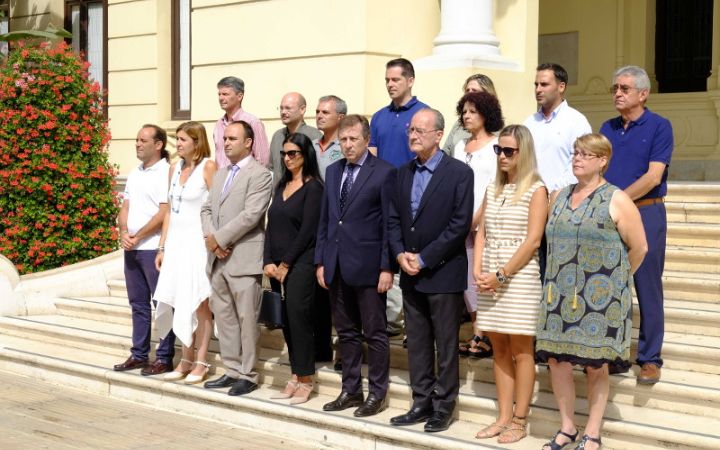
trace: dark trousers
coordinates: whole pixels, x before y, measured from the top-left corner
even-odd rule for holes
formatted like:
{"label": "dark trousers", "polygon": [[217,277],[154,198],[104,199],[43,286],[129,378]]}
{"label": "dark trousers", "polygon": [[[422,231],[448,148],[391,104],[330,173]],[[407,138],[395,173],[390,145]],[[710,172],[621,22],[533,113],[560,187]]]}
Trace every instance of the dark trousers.
{"label": "dark trousers", "polygon": [[[285,280],[285,300],[286,304],[285,313],[286,326],[282,330],[288,349],[291,368],[292,373],[299,376],[307,376],[315,374],[315,340],[314,336],[315,324],[315,307],[317,283],[314,266],[309,263],[296,263],[289,271]],[[279,281],[271,279],[272,290],[280,291]]]}
{"label": "dark trousers", "polygon": [[316,290],[316,308],[314,325],[315,349],[315,360],[319,362],[324,361],[333,361],[332,334],[331,306],[328,291],[319,287]]}
{"label": "dark trousers", "polygon": [[[129,301],[132,313],[132,322],[133,326],[131,354],[134,359],[147,360],[150,348],[151,336],[152,312],[151,303],[153,294],[156,288],[159,273],[155,267],[156,250],[133,250],[124,252],[124,271]],[[165,338],[161,339],[156,351],[156,359],[172,366],[174,354],[175,336],[171,330]]]}
{"label": "dark trousers", "polygon": [[651,363],[661,367],[663,363],[661,352],[664,335],[664,304],[662,278],[665,261],[666,240],[667,230],[666,210],[663,202],[639,208],[646,236],[648,247],[648,251],[642,263],[634,275],[634,281],[640,312],[640,322],[637,360],[638,364]]}
{"label": "dark trousers", "polygon": [[330,296],[335,328],[339,339],[342,364],[342,390],[351,394],[356,394],[362,391],[361,369],[363,352],[362,347],[362,334],[368,344],[368,372],[369,392],[380,398],[385,398],[388,389],[389,377],[389,340],[386,330],[387,323],[386,314],[387,294],[379,294],[376,286],[351,286],[345,283],[339,271],[339,267],[330,286]]}
{"label": "dark trousers", "polygon": [[[459,368],[458,353],[460,321],[464,307],[463,292],[452,293],[430,294],[419,292],[413,289],[403,290],[403,302],[407,333],[407,345],[411,386],[413,395],[413,407],[424,409],[430,407],[435,411],[452,414],[459,391]],[[436,359],[434,354],[437,348],[437,377],[435,373]]]}

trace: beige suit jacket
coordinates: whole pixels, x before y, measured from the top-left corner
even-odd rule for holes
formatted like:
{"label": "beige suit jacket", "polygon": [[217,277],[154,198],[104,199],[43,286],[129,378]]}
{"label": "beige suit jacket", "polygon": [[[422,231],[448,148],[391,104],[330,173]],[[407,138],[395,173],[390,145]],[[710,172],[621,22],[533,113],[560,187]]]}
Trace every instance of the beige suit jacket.
{"label": "beige suit jacket", "polygon": [[[225,195],[221,195],[229,171],[228,167],[218,170],[214,177],[212,187],[208,199],[200,209],[204,236],[213,234],[221,248],[231,247],[231,252],[227,259],[225,269],[229,275],[238,276],[262,274],[265,220],[265,215],[272,196],[272,173],[254,160],[250,158],[248,164],[239,170]],[[209,277],[216,258],[213,252],[208,252],[207,271]]]}

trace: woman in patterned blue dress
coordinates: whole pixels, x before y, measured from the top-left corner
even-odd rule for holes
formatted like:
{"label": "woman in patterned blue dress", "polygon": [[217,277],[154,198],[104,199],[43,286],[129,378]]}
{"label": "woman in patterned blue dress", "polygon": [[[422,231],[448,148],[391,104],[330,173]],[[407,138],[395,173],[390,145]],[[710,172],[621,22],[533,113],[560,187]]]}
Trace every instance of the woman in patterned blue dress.
{"label": "woman in patterned blue dress", "polygon": [[603,176],[612,154],[611,143],[601,134],[588,134],[576,139],[572,161],[574,174],[579,182],[553,193],[546,228],[548,256],[542,305],[537,327],[536,360],[549,365],[553,390],[561,415],[561,428],[542,449],[557,450],[575,441],[578,434],[574,421],[575,390],[572,365],[583,366],[587,374],[589,414],[583,437],[576,449],[594,450],[601,447],[600,428],[609,393],[609,371],[626,372],[629,368],[632,304],[631,277],[642,261],[648,249],[640,215],[631,198],[621,190],[605,181]]}

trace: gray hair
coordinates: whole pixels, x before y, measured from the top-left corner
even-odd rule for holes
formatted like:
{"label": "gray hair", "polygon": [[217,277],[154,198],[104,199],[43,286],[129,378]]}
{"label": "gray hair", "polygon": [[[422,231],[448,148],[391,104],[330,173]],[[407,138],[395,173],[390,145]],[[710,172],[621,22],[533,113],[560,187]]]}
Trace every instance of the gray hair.
{"label": "gray hair", "polygon": [[243,80],[237,77],[232,76],[228,76],[221,79],[217,84],[217,88],[225,87],[229,87],[233,89],[237,93],[244,93],[245,85]]}
{"label": "gray hair", "polygon": [[318,102],[320,103],[324,102],[333,101],[335,106],[336,113],[345,115],[347,112],[347,105],[345,101],[338,97],[334,95],[327,95],[319,98]]}
{"label": "gray hair", "polygon": [[651,87],[650,79],[646,71],[642,68],[638,66],[628,65],[620,68],[616,70],[613,76],[613,80],[617,79],[620,76],[624,75],[628,75],[633,77],[635,82],[635,88],[641,91],[644,90],[649,91]]}
{"label": "gray hair", "polygon": [[416,115],[421,112],[431,112],[434,116],[435,120],[434,125],[436,130],[444,130],[445,124],[444,118],[441,112],[435,109],[429,107],[425,107],[417,111],[415,114]]}

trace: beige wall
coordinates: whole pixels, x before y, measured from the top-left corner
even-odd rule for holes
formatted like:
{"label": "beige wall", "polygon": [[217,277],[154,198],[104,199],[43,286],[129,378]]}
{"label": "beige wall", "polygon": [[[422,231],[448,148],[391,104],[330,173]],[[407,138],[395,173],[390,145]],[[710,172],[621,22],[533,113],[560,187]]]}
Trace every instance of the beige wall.
{"label": "beige wall", "polygon": [[[540,35],[577,31],[579,35],[578,74],[578,83],[568,87],[568,101],[585,114],[596,132],[605,120],[616,115],[608,90],[612,83],[612,73],[616,68],[630,64],[645,67],[654,82],[654,64],[655,0],[604,0],[586,1],[540,0]],[[714,0],[713,75],[708,81],[708,91],[696,93],[651,94],[648,101],[649,108],[670,119],[673,125],[675,147],[670,172],[671,179],[694,180],[720,180],[720,94],[717,77],[720,64],[720,0]]]}

